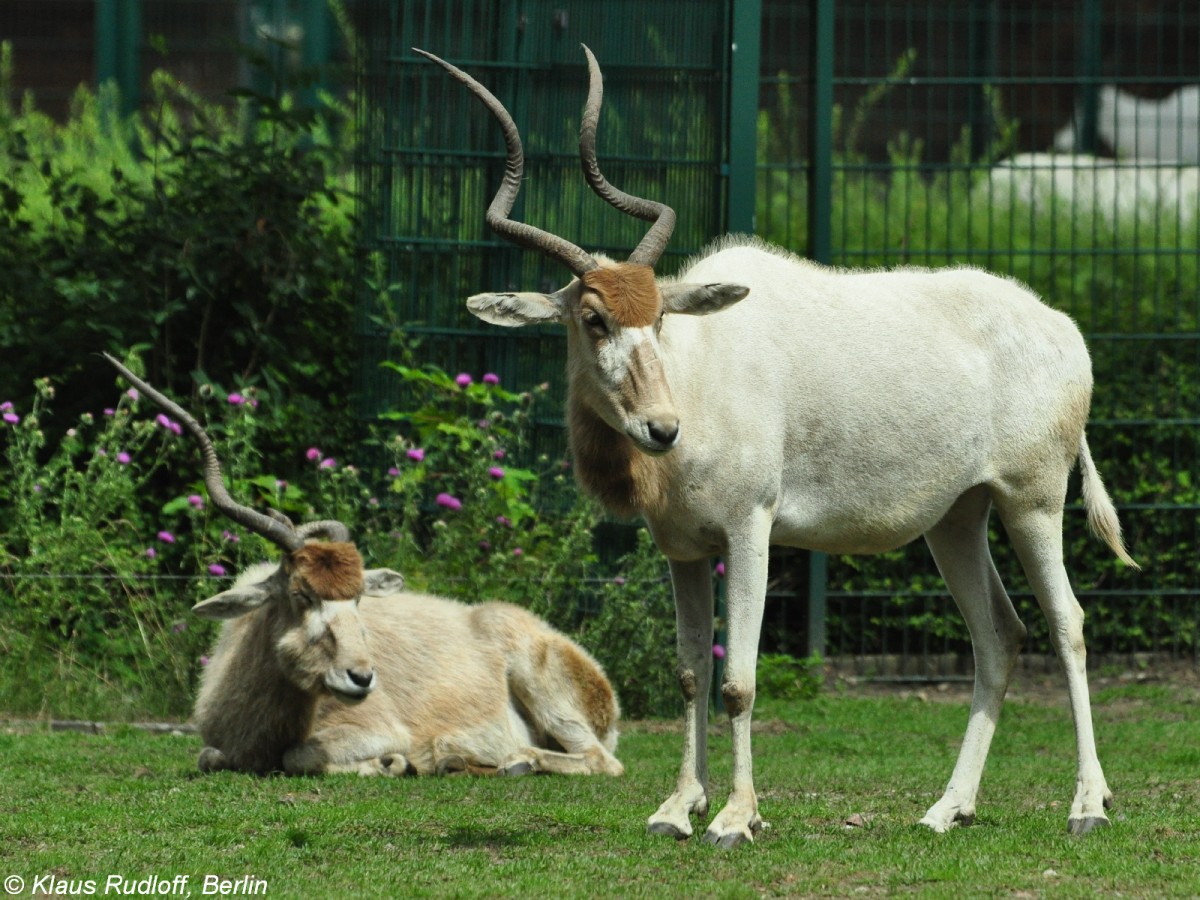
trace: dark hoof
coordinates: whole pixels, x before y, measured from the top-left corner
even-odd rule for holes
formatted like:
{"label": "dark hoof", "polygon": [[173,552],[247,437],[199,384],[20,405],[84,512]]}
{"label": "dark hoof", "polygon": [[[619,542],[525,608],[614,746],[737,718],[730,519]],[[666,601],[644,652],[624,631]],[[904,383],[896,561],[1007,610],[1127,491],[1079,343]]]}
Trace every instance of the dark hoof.
{"label": "dark hoof", "polygon": [[717,847],[724,850],[731,850],[745,843],[751,842],[751,838],[740,832],[735,832],[723,835],[719,835],[712,832],[706,832],[704,836],[704,841]]}
{"label": "dark hoof", "polygon": [[500,774],[506,776],[521,776],[530,774],[534,772],[534,768],[532,764],[528,762],[521,762],[500,770]]}
{"label": "dark hoof", "polygon": [[1104,817],[1093,816],[1077,819],[1070,819],[1068,823],[1068,830],[1071,835],[1083,835],[1088,833],[1095,829],[1109,827],[1110,823],[1108,819]]}
{"label": "dark hoof", "polygon": [[446,756],[437,763],[437,775],[449,775],[463,772],[467,770],[467,763],[461,756]]}
{"label": "dark hoof", "polygon": [[677,841],[686,841],[691,835],[681,830],[673,824],[666,822],[657,822],[647,825],[647,834],[663,835],[674,838]]}

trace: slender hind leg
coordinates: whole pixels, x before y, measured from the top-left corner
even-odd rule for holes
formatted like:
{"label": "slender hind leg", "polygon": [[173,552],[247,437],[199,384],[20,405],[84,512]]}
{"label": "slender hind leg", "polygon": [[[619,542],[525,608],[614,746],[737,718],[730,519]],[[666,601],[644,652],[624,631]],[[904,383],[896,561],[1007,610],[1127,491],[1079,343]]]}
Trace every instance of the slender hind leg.
{"label": "slender hind leg", "polygon": [[928,811],[920,823],[942,833],[957,823],[969,825],[974,821],[977,790],[1013,667],[1026,633],[1004,589],[989,552],[987,530],[990,496],[982,485],[964,494],[937,525],[924,535],[945,582],[967,623],[972,639],[975,667],[975,684],[969,720],[955,768],[943,796]]}
{"label": "slender hind leg", "polygon": [[1075,731],[1077,751],[1077,779],[1075,796],[1068,821],[1068,830],[1075,835],[1110,824],[1104,810],[1112,805],[1112,796],[1103,774],[1096,751],[1086,671],[1086,652],[1083,635],[1084,614],[1072,591],[1063,562],[1062,537],[1062,505],[1055,509],[1046,507],[1006,512],[1002,507],[1001,517],[1032,589],[1048,622],[1050,636],[1066,676]]}

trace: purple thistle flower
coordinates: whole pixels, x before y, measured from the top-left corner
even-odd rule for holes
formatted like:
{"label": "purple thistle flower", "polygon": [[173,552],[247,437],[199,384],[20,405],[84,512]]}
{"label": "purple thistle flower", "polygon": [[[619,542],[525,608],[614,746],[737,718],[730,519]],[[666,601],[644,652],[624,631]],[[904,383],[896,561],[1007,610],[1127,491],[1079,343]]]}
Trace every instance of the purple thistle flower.
{"label": "purple thistle flower", "polygon": [[180,423],[173,421],[169,421],[168,426],[169,430],[177,436],[182,436],[182,427]]}
{"label": "purple thistle flower", "polygon": [[488,473],[491,478],[499,480],[504,478],[505,472],[503,468],[497,466],[489,467]]}
{"label": "purple thistle flower", "polygon": [[523,555],[523,550],[519,547],[515,547],[512,552],[515,557],[519,557]]}
{"label": "purple thistle flower", "polygon": [[127,396],[129,396],[132,400],[137,401],[140,395],[137,389],[130,387],[126,392]]}
{"label": "purple thistle flower", "polygon": [[222,531],[222,538],[226,541],[232,543],[237,543],[241,540],[238,535],[227,529]]}
{"label": "purple thistle flower", "polygon": [[162,543],[172,544],[176,541],[175,537],[170,531],[163,530],[157,533],[157,537]]}
{"label": "purple thistle flower", "polygon": [[496,449],[492,454],[494,459],[498,461],[503,460],[506,456],[506,452],[502,449]]}
{"label": "purple thistle flower", "polygon": [[120,451],[116,457],[117,462],[122,465],[127,465],[131,462],[131,458],[130,454],[124,451]]}
{"label": "purple thistle flower", "polygon": [[482,382],[485,384],[494,386],[499,384],[500,380],[498,375],[489,372],[482,376]]}
{"label": "purple thistle flower", "polygon": [[726,655],[726,650],[721,644],[714,644],[712,648],[712,653],[715,659],[724,659]]}
{"label": "purple thistle flower", "polygon": [[20,417],[16,414],[12,412],[4,412],[3,419],[6,423],[14,425],[20,423]]}
{"label": "purple thistle flower", "polygon": [[503,515],[498,515],[496,518],[496,522],[504,527],[509,528],[513,527],[513,522],[507,517]]}
{"label": "purple thistle flower", "polygon": [[164,413],[159,413],[155,419],[156,424],[165,429],[170,429],[170,420]]}
{"label": "purple thistle flower", "polygon": [[485,540],[480,540],[478,543],[479,549],[485,552],[491,551],[491,545],[489,541]]}
{"label": "purple thistle flower", "polygon": [[213,563],[208,566],[209,573],[215,576],[224,576],[226,573],[226,569],[218,563]]}
{"label": "purple thistle flower", "polygon": [[436,496],[435,501],[438,505],[454,511],[459,511],[462,507],[462,501],[448,493],[443,492]]}
{"label": "purple thistle flower", "polygon": [[424,460],[425,456],[425,450],[421,448],[411,448],[406,453],[407,458],[415,462],[420,462]]}
{"label": "purple thistle flower", "polygon": [[337,464],[336,460],[331,457],[322,460],[319,464],[319,468],[326,469],[331,469],[336,468]]}
{"label": "purple thistle flower", "polygon": [[613,579],[613,583],[618,586],[622,586],[626,584],[626,579],[622,576],[618,575]]}
{"label": "purple thistle flower", "polygon": [[154,559],[157,555],[157,551],[152,547],[148,547],[145,551],[145,556],[149,559]]}
{"label": "purple thistle flower", "polygon": [[187,501],[193,507],[197,509],[203,508],[204,504],[203,498],[198,495],[194,494],[188,496]]}
{"label": "purple thistle flower", "polygon": [[715,573],[718,577],[723,578],[725,577],[726,569],[724,562],[718,562],[715,567]]}
{"label": "purple thistle flower", "polygon": [[236,391],[228,395],[227,402],[231,405],[238,406],[244,404],[246,401],[244,396]]}
{"label": "purple thistle flower", "polygon": [[208,666],[210,662],[210,658],[204,654],[199,657],[199,662],[202,667]]}
{"label": "purple thistle flower", "polygon": [[389,468],[387,471],[388,476],[394,478],[399,476],[401,470],[394,466]]}
{"label": "purple thistle flower", "polygon": [[464,372],[458,374],[455,379],[456,384],[464,388],[468,386],[474,381],[470,374]]}
{"label": "purple thistle flower", "polygon": [[310,461],[315,461],[320,460],[322,455],[320,450],[315,447],[310,447],[306,452],[305,456]]}
{"label": "purple thistle flower", "polygon": [[115,415],[115,410],[112,408],[104,408],[103,415],[107,417],[111,417]]}
{"label": "purple thistle flower", "polygon": [[14,408],[14,404],[10,401],[5,401],[0,404],[0,411],[9,411]]}

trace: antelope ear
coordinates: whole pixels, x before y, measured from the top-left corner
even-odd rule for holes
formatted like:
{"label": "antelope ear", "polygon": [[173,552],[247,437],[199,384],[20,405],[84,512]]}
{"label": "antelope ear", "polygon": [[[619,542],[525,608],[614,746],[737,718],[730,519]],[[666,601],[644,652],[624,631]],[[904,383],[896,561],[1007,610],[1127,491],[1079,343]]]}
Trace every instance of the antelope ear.
{"label": "antelope ear", "polygon": [[271,598],[271,593],[267,588],[267,582],[236,587],[199,602],[193,606],[192,612],[204,618],[217,619],[233,619],[249,613],[266,603]]}
{"label": "antelope ear", "polygon": [[544,294],[532,292],[514,293],[491,293],[472,296],[466,301],[469,311],[486,322],[507,327],[515,327],[538,323],[561,322],[565,321],[565,305],[560,294]]}
{"label": "antelope ear", "polygon": [[371,569],[364,571],[364,584],[362,596],[380,597],[402,592],[405,586],[404,577],[399,573],[389,569]]}
{"label": "antelope ear", "polygon": [[749,288],[741,285],[724,283],[708,284],[683,284],[668,284],[661,289],[666,312],[699,315],[704,315],[721,310],[745,298],[750,292]]}

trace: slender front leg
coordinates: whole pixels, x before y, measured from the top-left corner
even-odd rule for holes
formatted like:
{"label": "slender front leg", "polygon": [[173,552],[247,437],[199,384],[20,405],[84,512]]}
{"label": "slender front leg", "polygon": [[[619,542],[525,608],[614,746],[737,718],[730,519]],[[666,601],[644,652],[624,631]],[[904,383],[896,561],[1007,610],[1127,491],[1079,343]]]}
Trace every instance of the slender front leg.
{"label": "slender front leg", "polygon": [[677,648],[679,681],[684,702],[684,742],[682,762],[675,791],[648,820],[648,832],[658,834],[666,834],[682,840],[692,836],[691,815],[706,816],[708,808],[707,739],[708,701],[712,672],[713,604],[710,564],[707,559],[688,562],[670,562],[677,617]]}
{"label": "slender front leg", "polygon": [[757,654],[764,608],[767,577],[770,522],[764,514],[745,535],[730,534],[727,571],[727,651],[722,689],[722,697],[731,723],[733,743],[733,787],[725,807],[709,825],[704,837],[706,841],[727,849],[749,841],[763,828],[753,782],[751,738],[751,720],[755,694]]}

